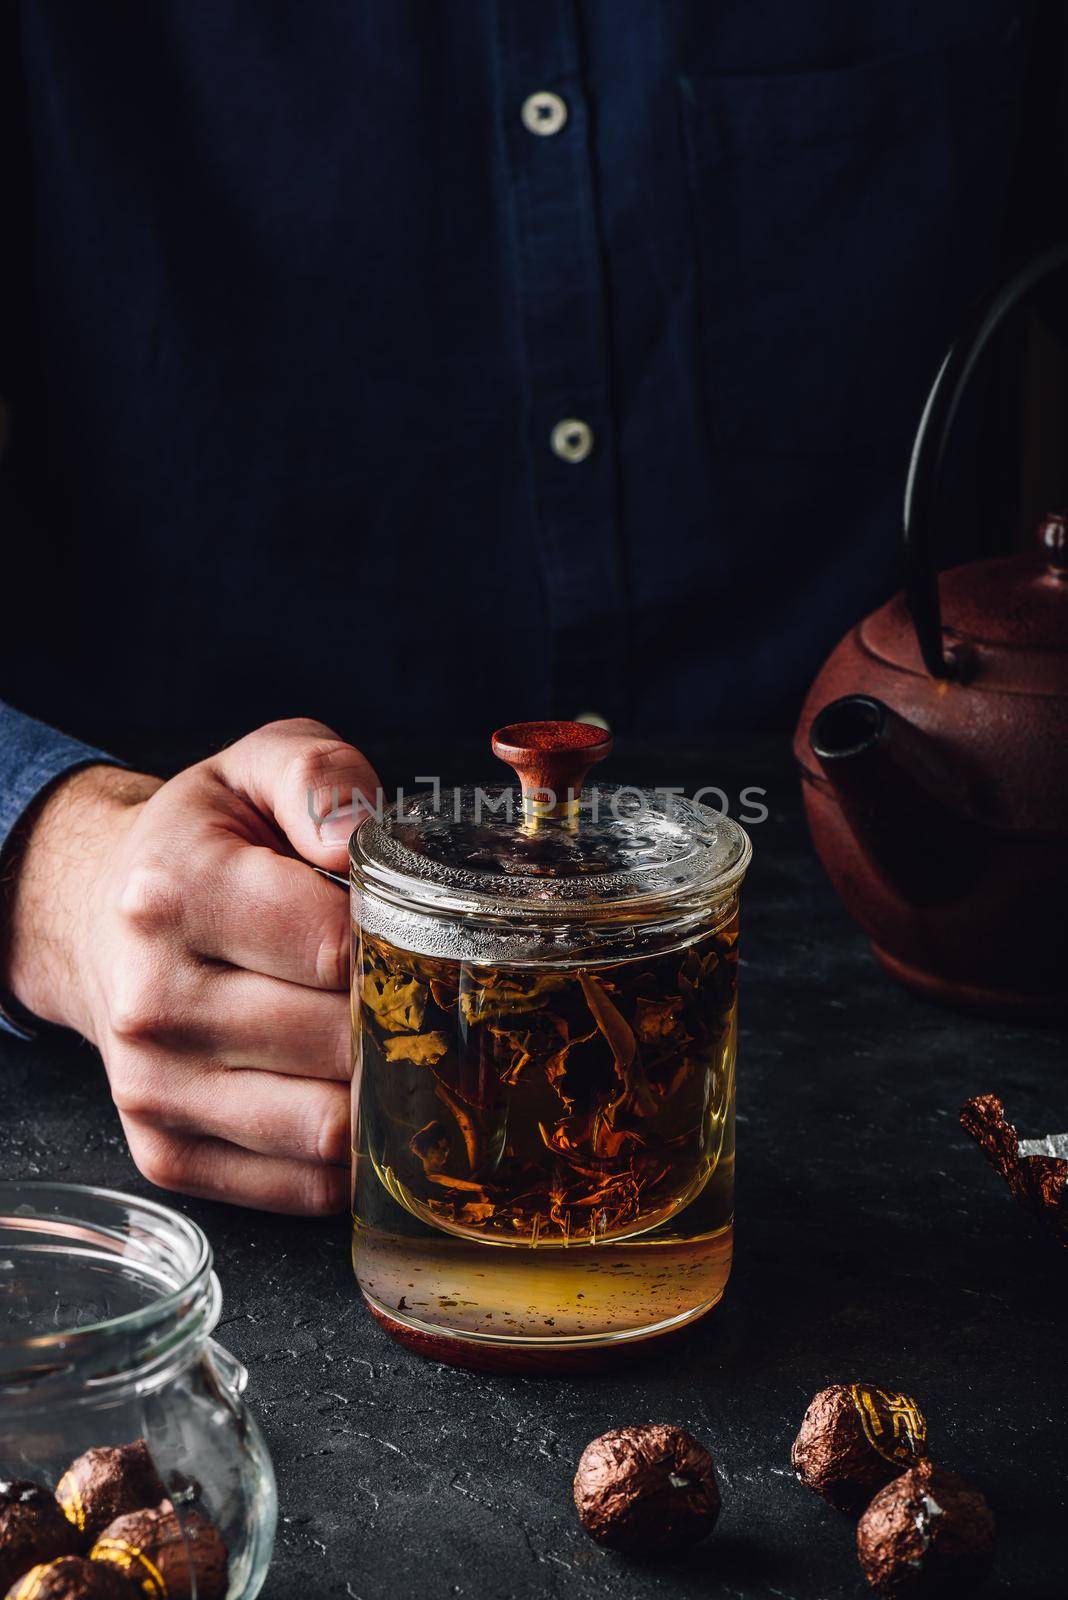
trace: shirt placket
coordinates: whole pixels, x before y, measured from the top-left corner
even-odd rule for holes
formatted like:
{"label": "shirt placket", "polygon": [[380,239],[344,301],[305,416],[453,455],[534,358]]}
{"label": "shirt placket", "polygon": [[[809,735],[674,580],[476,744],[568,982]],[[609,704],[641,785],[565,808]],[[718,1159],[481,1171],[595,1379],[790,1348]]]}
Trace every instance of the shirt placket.
{"label": "shirt placket", "polygon": [[613,416],[602,243],[599,235],[596,174],[575,4],[568,0],[542,0],[524,4],[499,0],[500,104],[513,210],[515,283],[524,374],[526,452],[538,547],[550,623],[550,669],[556,714],[570,716],[593,712],[614,726],[626,719],[626,592],[618,507],[616,429]]}

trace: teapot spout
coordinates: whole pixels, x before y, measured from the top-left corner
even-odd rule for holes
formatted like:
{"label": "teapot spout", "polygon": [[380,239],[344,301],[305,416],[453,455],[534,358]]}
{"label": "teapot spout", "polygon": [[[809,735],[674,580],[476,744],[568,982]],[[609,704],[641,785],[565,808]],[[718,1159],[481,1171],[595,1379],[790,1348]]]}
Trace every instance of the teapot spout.
{"label": "teapot spout", "polygon": [[928,736],[873,696],[849,695],[827,704],[813,720],[809,736],[811,749],[835,794],[855,838],[876,871],[903,900],[915,905],[934,904],[957,898],[974,880],[982,868],[983,857],[974,825],[967,820],[968,794],[961,774]]}

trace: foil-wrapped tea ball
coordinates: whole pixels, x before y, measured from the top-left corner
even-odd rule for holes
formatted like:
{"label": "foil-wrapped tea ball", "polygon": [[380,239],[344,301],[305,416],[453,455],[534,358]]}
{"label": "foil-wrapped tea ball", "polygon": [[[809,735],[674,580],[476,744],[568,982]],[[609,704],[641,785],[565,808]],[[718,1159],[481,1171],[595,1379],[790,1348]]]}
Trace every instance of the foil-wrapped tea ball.
{"label": "foil-wrapped tea ball", "polygon": [[648,1424],[611,1430],[589,1443],[580,1459],[574,1482],[574,1500],[583,1528],[597,1542],[628,1554],[668,1553],[691,1546],[712,1532],[722,1503],[710,1452],[682,1429],[664,1424]]}
{"label": "foil-wrapped tea ball", "polygon": [[82,1548],[77,1532],[66,1519],[49,1490],[39,1484],[26,1480],[0,1480],[0,1593],[4,1593],[28,1568],[61,1556],[75,1554]]}
{"label": "foil-wrapped tea ball", "polygon": [[925,1462],[897,1477],[874,1497],[857,1526],[857,1555],[869,1583],[885,1597],[970,1595],[989,1573],[994,1551],[996,1522],[982,1493],[957,1476]]}
{"label": "foil-wrapped tea ball", "polygon": [[907,1395],[868,1384],[834,1384],[819,1392],[810,1403],[792,1448],[791,1460],[799,1480],[841,1510],[860,1513],[875,1491],[926,1457],[927,1422],[915,1401]]}
{"label": "foil-wrapped tea ball", "polygon": [[155,1468],[145,1439],[138,1439],[127,1445],[92,1447],[73,1462],[58,1482],[55,1497],[70,1522],[90,1539],[95,1538],[117,1517],[127,1512],[157,1505],[165,1498],[167,1492]]}
{"label": "foil-wrapped tea ball", "polygon": [[29,1569],[7,1592],[6,1600],[136,1600],[137,1592],[127,1581],[107,1568],[102,1568],[84,1557],[67,1556]]}
{"label": "foil-wrapped tea ball", "polygon": [[180,1518],[168,1500],[157,1508],[132,1512],[117,1518],[105,1531],[89,1552],[92,1560],[122,1575],[150,1600],[189,1600],[195,1589],[197,1600],[223,1600],[228,1586],[228,1560],[225,1546],[216,1525],[202,1512],[184,1508]]}

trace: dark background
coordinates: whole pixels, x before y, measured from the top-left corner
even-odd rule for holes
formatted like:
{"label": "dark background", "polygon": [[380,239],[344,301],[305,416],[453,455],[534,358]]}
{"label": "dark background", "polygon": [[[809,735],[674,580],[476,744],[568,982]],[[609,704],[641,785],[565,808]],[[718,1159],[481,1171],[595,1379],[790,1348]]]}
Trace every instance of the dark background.
{"label": "dark background", "polygon": [[[477,1376],[424,1361],[396,1346],[369,1319],[353,1285],[346,1220],[307,1223],[178,1199],[211,1236],[226,1300],[220,1337],[251,1369],[248,1397],[262,1424],[278,1472],[281,1514],[268,1600],[489,1597],[495,1600],[636,1600],[656,1596],[835,1600],[868,1592],[853,1555],[853,1524],[795,1483],[788,1449],[811,1394],[831,1380],[864,1380],[911,1391],[927,1412],[932,1455],[981,1484],[999,1516],[999,1551],[991,1595],[1048,1600],[1066,1594],[1068,1256],[1038,1234],[957,1124],[959,1104],[974,1092],[997,1090],[1025,1136],[1068,1128],[1064,1032],[956,1016],[913,999],[882,974],[823,879],[805,835],[791,762],[782,741],[733,740],[728,743],[623,745],[604,772],[607,780],[767,787],[771,818],[753,829],[754,867],[744,891],[737,1262],[724,1304],[684,1341],[614,1374],[565,1380]],[[714,1451],[725,1503],[715,1536],[680,1564],[633,1565],[594,1546],[580,1530],[570,1501],[571,1477],[584,1444],[609,1426],[659,1419],[684,1424]],[[0,1046],[7,1107],[0,1139],[5,1172],[149,1191],[130,1163],[97,1059],[86,1046],[55,1035]],[[442,750],[371,749],[388,785],[418,772],[477,781],[496,765],[477,748]]]}

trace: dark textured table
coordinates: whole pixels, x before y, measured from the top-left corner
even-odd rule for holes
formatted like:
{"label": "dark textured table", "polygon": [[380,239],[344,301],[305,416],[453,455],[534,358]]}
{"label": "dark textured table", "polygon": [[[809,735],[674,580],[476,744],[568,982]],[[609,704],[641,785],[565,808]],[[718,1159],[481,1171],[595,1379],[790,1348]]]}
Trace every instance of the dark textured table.
{"label": "dark textured table", "polygon": [[[426,1362],[394,1345],[365,1313],[352,1282],[346,1222],[310,1223],[178,1200],[212,1237],[226,1300],[220,1337],[251,1369],[250,1393],[277,1467],[281,1512],[269,1600],[323,1597],[525,1600],[682,1596],[831,1600],[868,1593],[854,1558],[852,1524],[795,1483],[788,1449],[809,1397],[829,1380],[861,1378],[910,1390],[928,1410],[932,1453],[985,1488],[1001,1524],[996,1574],[988,1593],[1029,1600],[1068,1596],[1068,1361],[1068,1257],[1038,1236],[957,1124],[958,1107],[969,1094],[996,1088],[1025,1133],[1068,1128],[1068,1050],[1063,1032],[958,1017],[911,998],[881,973],[825,883],[808,843],[784,742],[707,743],[621,746],[605,775],[623,781],[767,788],[770,819],[752,829],[755,861],[744,895],[737,1261],[724,1304],[680,1344],[611,1375],[563,1380],[483,1377]],[[677,1565],[635,1565],[595,1547],[577,1527],[569,1485],[581,1447],[604,1428],[649,1418],[682,1423],[713,1449],[725,1504],[715,1537]],[[4,1172],[150,1191],[129,1161],[98,1060],[85,1046],[57,1035],[0,1048],[6,1110],[0,1135]],[[478,780],[493,766],[478,751],[370,750],[390,784],[416,772]]]}

